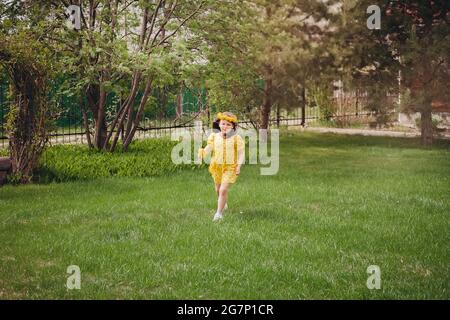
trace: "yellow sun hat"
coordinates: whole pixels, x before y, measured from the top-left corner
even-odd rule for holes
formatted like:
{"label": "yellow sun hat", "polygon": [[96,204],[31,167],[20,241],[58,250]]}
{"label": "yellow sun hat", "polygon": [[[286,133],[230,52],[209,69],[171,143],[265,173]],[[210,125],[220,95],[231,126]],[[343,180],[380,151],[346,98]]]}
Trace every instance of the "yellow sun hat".
{"label": "yellow sun hat", "polygon": [[238,120],[236,116],[235,115],[231,116],[229,116],[223,113],[219,112],[216,117],[220,120],[225,120],[229,122],[231,122],[237,124]]}

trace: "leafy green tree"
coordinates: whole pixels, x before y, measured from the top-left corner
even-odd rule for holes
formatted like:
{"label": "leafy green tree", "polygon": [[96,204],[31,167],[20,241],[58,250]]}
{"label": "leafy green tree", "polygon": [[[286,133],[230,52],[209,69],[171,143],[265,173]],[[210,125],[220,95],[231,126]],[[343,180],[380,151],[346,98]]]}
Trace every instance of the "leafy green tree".
{"label": "leafy green tree", "polygon": [[209,62],[208,67],[207,86],[211,100],[216,106],[243,114],[252,119],[255,126],[267,129],[269,125],[269,117],[272,110],[290,109],[299,105],[308,84],[321,76],[327,60],[331,57],[324,48],[332,32],[334,18],[330,9],[334,2],[280,0],[276,1],[254,0],[250,1],[229,1],[220,4],[207,20],[200,24],[203,31],[202,37],[206,39],[205,51]]}
{"label": "leafy green tree", "polygon": [[432,102],[439,102],[450,103],[450,26],[449,22],[450,14],[450,3],[446,1],[406,1],[402,4],[392,3],[386,9],[388,20],[394,30],[389,34],[389,38],[401,64],[401,72],[404,89],[403,108],[409,112],[420,112],[422,144],[431,146],[433,139],[432,108]]}
{"label": "leafy green tree", "polygon": [[10,84],[9,93],[10,105],[7,120],[6,130],[9,138],[9,151],[12,162],[12,180],[25,183],[31,181],[33,170],[36,166],[48,140],[48,134],[52,125],[52,121],[57,115],[56,105],[48,99],[48,88],[57,67],[56,54],[50,43],[42,43],[42,35],[46,33],[49,26],[40,17],[40,9],[33,4],[21,3],[17,0],[0,4],[0,64],[8,75]]}
{"label": "leafy green tree", "polygon": [[[421,116],[421,137],[423,145],[431,145],[433,137],[432,122],[432,101],[441,101],[447,104],[450,99],[450,94],[448,87],[450,80],[449,62],[450,52],[450,27],[448,21],[450,14],[450,4],[446,1],[424,0],[426,1],[410,0],[400,1],[386,0],[373,2],[369,0],[346,0],[342,9],[342,61],[353,78],[363,83],[372,97],[379,97],[378,105],[383,108],[386,91],[399,92],[403,95],[402,104],[403,109],[410,112],[419,112]],[[381,10],[381,28],[371,30],[367,28],[366,21],[369,15],[365,12],[368,6],[376,3]]]}
{"label": "leafy green tree", "polygon": [[[116,0],[80,1],[72,1],[72,3],[81,7],[81,30],[75,31],[60,27],[59,38],[65,39],[66,49],[71,53],[66,60],[67,67],[66,72],[72,80],[68,86],[68,93],[85,95],[87,99],[87,108],[83,108],[84,115],[88,111],[92,113],[95,125],[91,146],[100,149],[114,151],[121,136],[122,138],[122,147],[125,151],[133,139],[153,90],[180,82],[177,78],[182,67],[191,56],[187,44],[189,40],[188,22],[206,9],[210,0],[189,0],[124,1]],[[54,15],[61,17],[67,3],[63,1],[52,1]],[[121,97],[116,106],[108,106],[107,102],[112,96]]]}

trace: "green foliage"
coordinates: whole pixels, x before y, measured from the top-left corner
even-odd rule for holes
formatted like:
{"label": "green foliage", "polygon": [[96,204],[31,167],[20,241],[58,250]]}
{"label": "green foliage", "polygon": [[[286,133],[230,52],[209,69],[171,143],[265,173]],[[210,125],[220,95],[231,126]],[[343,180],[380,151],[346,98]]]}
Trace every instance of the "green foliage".
{"label": "green foliage", "polygon": [[147,177],[173,173],[183,169],[194,169],[202,166],[194,164],[190,165],[174,165],[171,159],[171,151],[173,147],[178,142],[167,139],[147,139],[145,140],[137,140],[132,144],[127,152],[118,152],[112,153],[90,149],[86,146],[74,145],[59,145],[50,147],[45,151],[36,174],[41,182],[55,181],[82,180],[113,176],[126,177]]}
{"label": "green foliage", "polygon": [[14,173],[8,174],[7,178],[7,182],[12,185],[18,185],[22,183],[24,178],[25,178],[23,174],[20,172],[16,172],[18,173]]}
{"label": "green foliage", "polygon": [[13,165],[13,173],[17,180],[28,182],[31,178],[31,172],[35,167],[47,141],[48,135],[53,126],[53,121],[57,114],[57,107],[48,97],[48,88],[55,71],[57,63],[55,58],[55,54],[50,45],[42,43],[41,36],[44,30],[36,26],[32,19],[28,20],[24,20],[16,24],[10,29],[5,30],[4,26],[0,26],[0,63],[3,67],[9,79],[9,109],[5,126],[6,133],[9,138],[9,147],[10,155]]}
{"label": "green foliage", "polygon": [[450,75],[450,26],[448,22],[448,16],[449,10],[448,1],[419,1],[415,0],[401,1],[382,0],[377,3],[381,10],[381,29],[368,30],[365,23],[368,16],[365,11],[368,6],[375,3],[370,0],[357,0],[351,6],[344,5],[341,17],[343,22],[341,37],[342,56],[343,66],[347,69],[359,87],[367,88],[369,98],[370,109],[379,112],[383,112],[395,106],[386,104],[385,92],[402,93],[406,98],[402,100],[401,107],[403,112],[420,112],[423,118],[422,140],[424,144],[432,144],[431,123],[432,101],[438,101],[449,103],[450,97],[448,86]]}
{"label": "green foliage", "polygon": [[[205,48],[206,56],[210,62],[207,67],[207,85],[211,104],[222,110],[229,110],[255,121],[260,121],[261,106],[267,101],[266,105],[289,111],[298,106],[300,91],[315,79],[321,77],[330,63],[323,59],[329,59],[328,36],[330,35],[332,22],[321,28],[308,22],[332,18],[326,7],[332,5],[332,0],[326,4],[318,1],[298,1],[294,2],[285,0],[271,1],[254,1],[235,1],[219,2],[207,20],[200,22],[198,34],[202,36],[209,45]],[[305,16],[310,18],[306,23]]]}
{"label": "green foliage", "polygon": [[333,116],[335,111],[335,108],[330,98],[330,95],[326,89],[318,87],[313,87],[309,92],[310,102],[309,107],[313,107],[317,106],[320,111],[320,120],[325,120],[325,122],[329,122]]}

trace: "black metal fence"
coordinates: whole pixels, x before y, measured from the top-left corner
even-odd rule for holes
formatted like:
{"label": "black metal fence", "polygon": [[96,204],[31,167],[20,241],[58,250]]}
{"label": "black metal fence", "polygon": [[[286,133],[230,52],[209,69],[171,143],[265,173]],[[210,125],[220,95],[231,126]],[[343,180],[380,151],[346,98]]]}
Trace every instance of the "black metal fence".
{"label": "black metal fence", "polygon": [[[154,92],[157,103],[145,111],[144,116],[136,133],[135,138],[146,138],[168,136],[176,129],[193,127],[196,120],[201,120],[205,122],[211,122],[210,115],[214,115],[216,111],[213,107],[207,107],[206,94],[203,90],[192,90],[186,89],[182,94],[181,101],[162,99],[158,96],[160,92]],[[55,130],[50,135],[50,144],[79,143],[87,143],[86,134],[81,111],[79,97],[69,97],[63,96],[58,101],[59,107],[62,111],[56,122]],[[338,126],[348,126],[355,123],[367,123],[373,121],[375,117],[373,113],[363,111],[367,95],[340,98],[335,96],[333,103],[337,105],[331,118]],[[281,126],[287,126],[312,125],[324,117],[319,107],[306,106],[303,111],[300,106],[289,111],[283,110],[279,112],[275,109],[270,116],[270,125]],[[5,128],[6,118],[9,108],[7,95],[8,85],[5,77],[0,75],[0,148],[8,147],[8,138]],[[107,101],[114,109],[114,104],[118,104],[118,100],[111,96]],[[252,127],[251,120],[244,120],[239,123],[244,127]]]}

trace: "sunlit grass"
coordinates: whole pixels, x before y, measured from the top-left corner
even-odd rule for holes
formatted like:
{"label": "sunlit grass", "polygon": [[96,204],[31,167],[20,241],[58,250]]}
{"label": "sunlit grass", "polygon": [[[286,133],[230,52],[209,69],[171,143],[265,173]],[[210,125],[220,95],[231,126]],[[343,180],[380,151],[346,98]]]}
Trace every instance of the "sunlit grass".
{"label": "sunlit grass", "polygon": [[[449,299],[450,273],[449,233],[450,227],[450,146],[443,141],[431,149],[421,148],[417,139],[351,136],[305,133],[284,133],[281,140],[280,169],[276,176],[260,176],[258,166],[245,165],[237,184],[230,189],[229,209],[221,223],[211,222],[216,202],[212,181],[206,169],[198,171],[184,171],[173,175],[149,178],[114,178],[44,185],[6,186],[0,189],[0,298],[63,298],[230,299],[308,299],[312,298],[365,299]],[[69,265],[78,265],[81,270],[81,290],[66,290],[66,270]],[[382,282],[381,290],[369,290],[366,286],[368,265],[380,265]]]}

